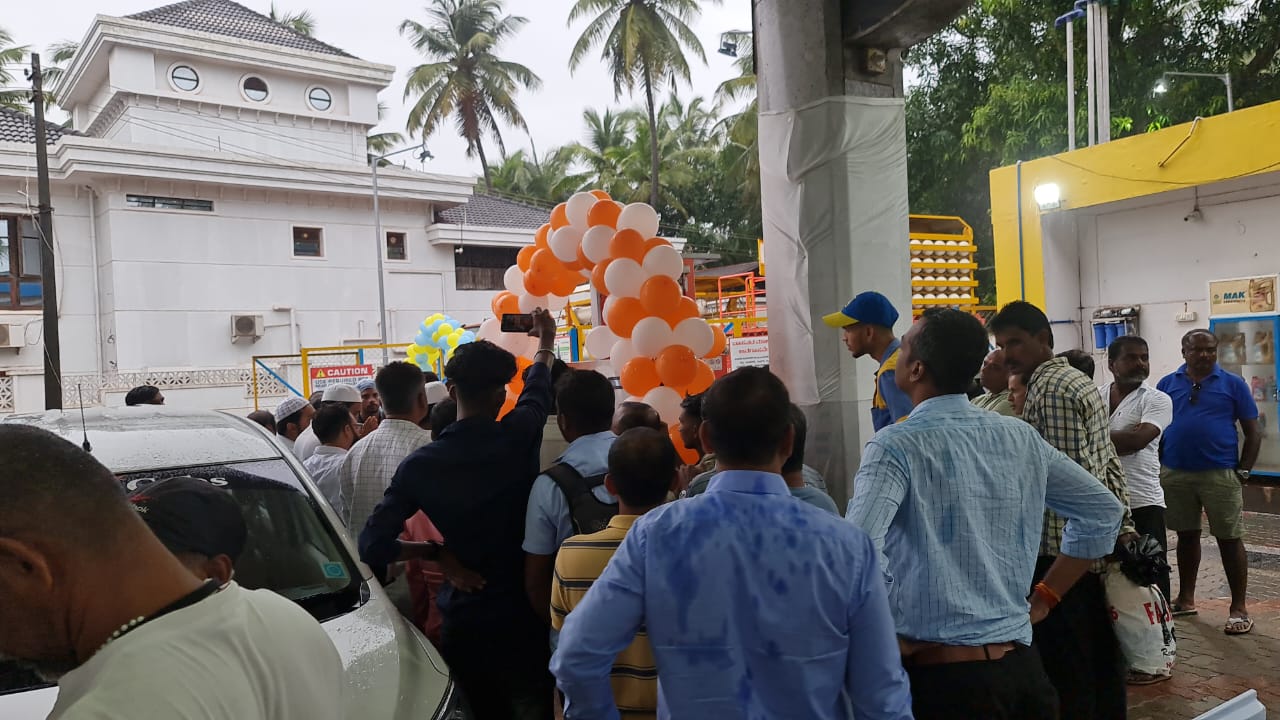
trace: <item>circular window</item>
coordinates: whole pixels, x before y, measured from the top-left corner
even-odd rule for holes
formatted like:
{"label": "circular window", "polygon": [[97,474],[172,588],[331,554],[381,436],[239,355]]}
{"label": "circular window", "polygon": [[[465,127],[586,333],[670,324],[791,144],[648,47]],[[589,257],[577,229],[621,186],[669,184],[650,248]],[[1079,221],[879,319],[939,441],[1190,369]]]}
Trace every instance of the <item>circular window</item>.
{"label": "circular window", "polygon": [[193,91],[199,86],[199,77],[195,70],[189,66],[183,65],[177,65],[171,71],[170,78],[172,83],[177,89],[188,92]]}
{"label": "circular window", "polygon": [[308,94],[308,102],[310,106],[319,111],[326,111],[330,109],[332,105],[332,95],[327,89],[320,87],[313,87]]}
{"label": "circular window", "polygon": [[269,90],[267,84],[261,78],[250,76],[243,81],[242,87],[244,95],[250,100],[256,102],[261,102],[267,99],[269,94]]}

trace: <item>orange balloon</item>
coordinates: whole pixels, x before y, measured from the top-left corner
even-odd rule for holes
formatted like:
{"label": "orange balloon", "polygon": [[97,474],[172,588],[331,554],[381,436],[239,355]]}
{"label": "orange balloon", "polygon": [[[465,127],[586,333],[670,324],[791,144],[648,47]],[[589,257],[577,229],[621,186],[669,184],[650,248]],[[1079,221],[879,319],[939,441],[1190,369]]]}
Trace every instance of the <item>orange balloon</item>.
{"label": "orange balloon", "polygon": [[530,295],[541,297],[548,294],[552,291],[554,280],[548,280],[546,276],[535,272],[532,270],[524,274],[523,282],[524,288]]}
{"label": "orange balloon", "polygon": [[605,191],[598,189],[589,191],[589,193],[595,197],[599,200],[611,200],[610,195]]}
{"label": "orange balloon", "polygon": [[591,283],[594,288],[601,293],[605,292],[605,280],[604,276],[608,265],[612,262],[612,258],[607,258],[595,266],[592,272]]}
{"label": "orange balloon", "polygon": [[641,302],[648,314],[665,318],[673,315],[679,309],[681,297],[678,284],[668,276],[657,275],[645,281],[641,287],[639,297]]}
{"label": "orange balloon", "polygon": [[536,245],[523,247],[518,253],[517,258],[517,265],[522,272],[529,271],[531,259],[538,248]]}
{"label": "orange balloon", "polygon": [[567,207],[566,203],[559,203],[553,210],[550,216],[550,227],[552,231],[570,225],[569,221],[567,217]]}
{"label": "orange balloon", "polygon": [[518,296],[503,290],[494,301],[494,306],[495,316],[499,318],[505,314],[516,314],[520,313]]}
{"label": "orange balloon", "polygon": [[669,437],[675,448],[682,462],[687,465],[695,465],[700,459],[698,452],[686,447],[680,435],[679,425],[672,425],[669,429]]}
{"label": "orange balloon", "polygon": [[522,377],[523,371],[533,364],[532,360],[523,356],[516,356],[517,373],[513,380],[513,384],[519,383],[523,387],[523,382]]}
{"label": "orange balloon", "polygon": [[515,408],[517,402],[518,396],[508,392],[507,397],[499,412],[498,417],[500,419],[510,412]]}
{"label": "orange balloon", "polygon": [[549,234],[552,228],[550,224],[543,224],[535,233],[535,247],[538,249],[543,249],[550,250],[548,242]]}
{"label": "orange balloon", "polygon": [[607,326],[620,338],[630,338],[635,325],[647,315],[639,300],[632,298],[624,298],[620,297],[613,300],[611,304],[609,316],[605,318]]}
{"label": "orange balloon", "polygon": [[673,326],[684,319],[701,317],[701,314],[696,301],[691,298],[682,296],[680,299],[679,308],[675,313],[673,318],[669,318],[669,322]]}
{"label": "orange balloon", "polygon": [[689,394],[699,394],[706,391],[715,381],[715,374],[709,364],[704,361],[699,360],[697,363],[697,369],[695,375],[694,380],[689,383],[686,389]]}
{"label": "orange balloon", "polygon": [[539,249],[531,256],[529,272],[543,276],[549,279],[554,278],[563,268],[562,264],[549,249]]}
{"label": "orange balloon", "polygon": [[568,270],[557,276],[552,285],[551,291],[556,295],[563,297],[568,297],[575,291],[578,285],[585,280],[577,270]]}
{"label": "orange balloon", "polygon": [[588,226],[592,227],[602,225],[614,228],[621,213],[621,209],[618,204],[606,198],[598,201],[589,209],[588,216]]}
{"label": "orange balloon", "polygon": [[694,354],[688,347],[681,345],[671,345],[661,351],[658,356],[655,365],[663,384],[670,387],[683,388],[689,385],[696,377],[698,360]]}
{"label": "orange balloon", "polygon": [[578,270],[590,270],[594,268],[595,264],[585,255],[580,244],[577,250],[577,260],[576,265]]}
{"label": "orange balloon", "polygon": [[635,230],[626,229],[616,233],[610,241],[609,251],[610,257],[615,259],[624,257],[628,257],[638,262],[642,262],[646,249],[646,242],[643,236]]}
{"label": "orange balloon", "polygon": [[703,357],[710,358],[716,357],[723,354],[727,345],[727,338],[720,328],[713,326],[713,344],[712,349]]}
{"label": "orange balloon", "polygon": [[653,248],[665,245],[670,246],[670,242],[662,238],[656,237],[647,239],[645,249],[646,253]]}
{"label": "orange balloon", "polygon": [[660,383],[659,373],[655,366],[654,361],[647,357],[636,357],[628,361],[623,367],[620,374],[621,385],[625,391],[634,396],[640,397],[657,387]]}

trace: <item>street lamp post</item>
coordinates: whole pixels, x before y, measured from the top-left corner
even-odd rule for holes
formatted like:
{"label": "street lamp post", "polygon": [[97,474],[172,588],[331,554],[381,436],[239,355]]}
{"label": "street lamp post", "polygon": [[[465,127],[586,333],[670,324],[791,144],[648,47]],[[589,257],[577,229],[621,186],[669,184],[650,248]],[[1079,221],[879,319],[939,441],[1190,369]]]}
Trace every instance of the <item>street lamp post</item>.
{"label": "street lamp post", "polygon": [[1232,112],[1234,108],[1233,86],[1230,73],[1208,73],[1165,71],[1162,75],[1154,90],[1158,95],[1167,92],[1167,79],[1172,76],[1197,77],[1214,78],[1224,83],[1226,92],[1227,112]]}
{"label": "street lamp post", "polygon": [[375,223],[375,247],[377,255],[378,292],[379,302],[379,339],[382,347],[383,366],[389,364],[389,349],[385,347],[388,343],[388,331],[384,269],[384,241],[381,223],[379,201],[378,168],[382,161],[394,156],[413,151],[419,151],[419,160],[433,159],[424,142],[421,146],[398,150],[379,156],[369,154],[368,158],[372,168],[372,182],[373,212]]}

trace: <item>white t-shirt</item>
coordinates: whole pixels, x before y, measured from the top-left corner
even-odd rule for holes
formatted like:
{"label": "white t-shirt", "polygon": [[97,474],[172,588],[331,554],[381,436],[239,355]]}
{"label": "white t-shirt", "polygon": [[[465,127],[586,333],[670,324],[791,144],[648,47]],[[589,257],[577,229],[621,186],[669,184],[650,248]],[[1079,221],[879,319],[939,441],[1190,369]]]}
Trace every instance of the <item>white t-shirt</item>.
{"label": "white t-shirt", "polygon": [[124,718],[179,720],[317,720],[341,717],[344,673],[339,653],[316,620],[294,603],[267,590],[246,590],[232,583],[208,598],[145,623],[117,639],[59,681],[59,696],[48,720],[104,720]]}
{"label": "white t-shirt", "polygon": [[322,444],[316,436],[312,427],[308,426],[298,437],[295,441],[293,448],[295,456],[301,461],[305,461],[312,456],[315,452]]}
{"label": "white t-shirt", "polygon": [[[1172,421],[1173,412],[1171,398],[1163,392],[1144,383],[1122,399],[1110,417],[1110,430],[1115,431],[1131,430],[1142,424],[1151,424],[1164,431]],[[1165,507],[1164,493],[1160,484],[1159,435],[1148,446],[1133,454],[1119,456],[1126,480],[1131,509],[1154,505]],[[1099,388],[1104,402],[1109,408],[1112,383]]]}

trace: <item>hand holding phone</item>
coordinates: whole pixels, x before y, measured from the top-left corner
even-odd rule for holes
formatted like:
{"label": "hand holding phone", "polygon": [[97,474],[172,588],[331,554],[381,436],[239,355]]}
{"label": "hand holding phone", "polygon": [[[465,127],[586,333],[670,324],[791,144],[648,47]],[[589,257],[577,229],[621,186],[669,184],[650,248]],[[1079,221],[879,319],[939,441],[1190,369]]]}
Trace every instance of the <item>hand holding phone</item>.
{"label": "hand holding phone", "polygon": [[501,332],[506,333],[529,333],[534,327],[534,319],[532,314],[524,313],[517,314],[503,314],[501,318]]}

